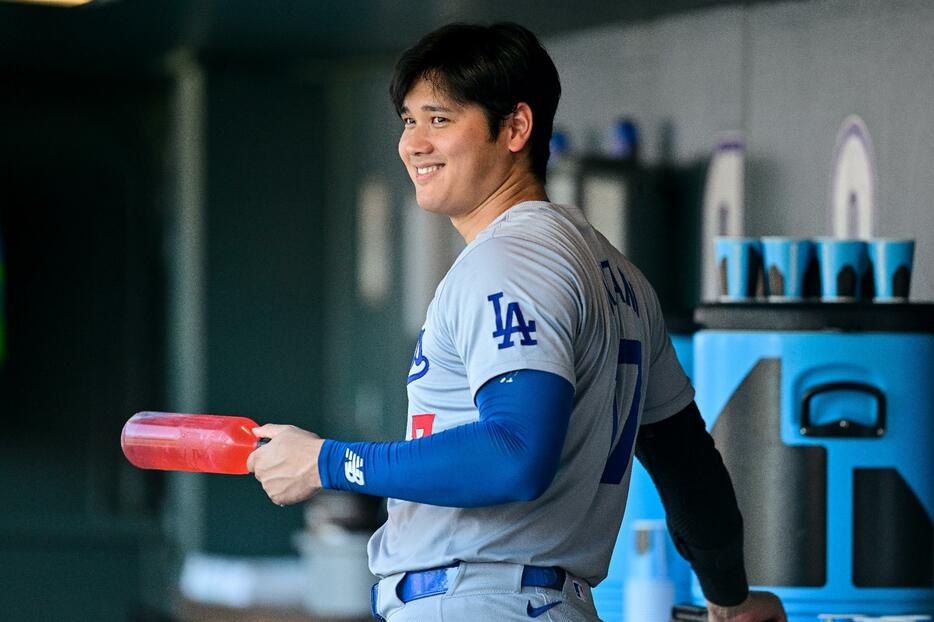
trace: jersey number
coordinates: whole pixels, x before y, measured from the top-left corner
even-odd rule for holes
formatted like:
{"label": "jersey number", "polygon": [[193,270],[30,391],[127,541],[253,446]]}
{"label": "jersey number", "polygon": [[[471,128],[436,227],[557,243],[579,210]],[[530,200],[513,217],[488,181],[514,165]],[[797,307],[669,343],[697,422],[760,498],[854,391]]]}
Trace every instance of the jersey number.
{"label": "jersey number", "polygon": [[617,365],[635,365],[637,370],[637,376],[631,404],[621,437],[614,447],[619,427],[619,409],[617,399],[614,395],[613,410],[613,422],[611,442],[611,451],[607,460],[601,479],[601,483],[619,485],[622,480],[629,462],[631,452],[635,441],[641,398],[641,385],[642,381],[641,358],[642,345],[640,341],[623,339],[620,343]]}

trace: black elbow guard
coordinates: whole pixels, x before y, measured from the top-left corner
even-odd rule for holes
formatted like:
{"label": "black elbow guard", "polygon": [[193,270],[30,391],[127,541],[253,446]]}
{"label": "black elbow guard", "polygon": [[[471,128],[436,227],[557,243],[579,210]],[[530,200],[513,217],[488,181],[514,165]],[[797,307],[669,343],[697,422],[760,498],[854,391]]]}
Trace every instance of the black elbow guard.
{"label": "black elbow guard", "polygon": [[679,551],[692,565],[708,600],[722,606],[737,605],[746,598],[748,588],[743,559],[743,539],[742,520],[731,481],[720,456],[694,402],[668,419],[640,427],[635,453],[651,476],[660,494],[666,513],[669,529]]}

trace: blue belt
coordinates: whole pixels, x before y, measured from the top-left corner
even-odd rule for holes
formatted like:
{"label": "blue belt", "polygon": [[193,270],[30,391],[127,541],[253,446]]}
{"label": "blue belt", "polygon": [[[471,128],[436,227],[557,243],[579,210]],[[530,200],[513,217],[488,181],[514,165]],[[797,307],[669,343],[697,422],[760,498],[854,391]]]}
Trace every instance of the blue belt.
{"label": "blue belt", "polygon": [[[415,600],[446,593],[456,575],[458,564],[449,566],[419,571],[407,572],[397,586],[396,591],[399,598],[404,604]],[[558,590],[562,590],[566,577],[566,572],[558,567],[523,566],[521,587],[534,587]],[[377,620],[381,619],[377,612],[377,604],[378,584],[374,584],[371,594],[372,613]]]}

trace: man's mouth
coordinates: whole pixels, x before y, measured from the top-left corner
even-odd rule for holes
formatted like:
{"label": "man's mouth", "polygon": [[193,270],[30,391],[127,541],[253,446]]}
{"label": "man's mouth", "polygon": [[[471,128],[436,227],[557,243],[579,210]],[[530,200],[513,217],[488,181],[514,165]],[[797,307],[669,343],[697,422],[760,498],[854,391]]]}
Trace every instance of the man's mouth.
{"label": "man's mouth", "polygon": [[422,179],[428,177],[442,168],[445,164],[431,164],[433,165],[421,166],[415,166],[417,180],[418,179]]}

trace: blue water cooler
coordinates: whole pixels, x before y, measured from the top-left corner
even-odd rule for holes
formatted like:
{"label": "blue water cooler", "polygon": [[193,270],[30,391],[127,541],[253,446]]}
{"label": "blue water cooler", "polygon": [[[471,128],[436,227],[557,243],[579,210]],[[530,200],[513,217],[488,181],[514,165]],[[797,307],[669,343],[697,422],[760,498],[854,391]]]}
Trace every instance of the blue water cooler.
{"label": "blue water cooler", "polygon": [[[874,615],[934,614],[934,304],[800,304],[717,304],[700,306],[694,316],[701,330],[695,335],[693,376],[699,406],[730,473],[744,518],[746,563],[749,582],[780,595],[793,622],[816,622],[819,614],[844,613]],[[704,602],[694,580],[694,602]]]}
{"label": "blue water cooler", "polygon": [[[605,622],[629,622],[624,619],[627,580],[640,572],[640,564],[636,557],[636,523],[648,520],[665,520],[665,514],[659,495],[649,475],[639,461],[634,458],[626,509],[606,579],[593,590],[594,601],[601,619]],[[693,376],[693,339],[695,326],[689,317],[671,315],[665,318],[669,328],[671,340],[680,363],[689,377]],[[666,571],[673,586],[674,602],[679,603],[688,602],[691,597],[691,573],[689,565],[677,552],[669,536],[666,548]]]}

